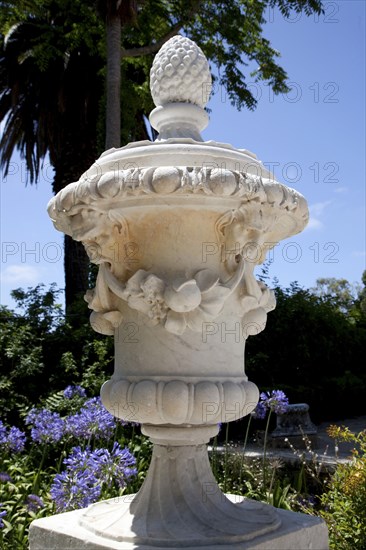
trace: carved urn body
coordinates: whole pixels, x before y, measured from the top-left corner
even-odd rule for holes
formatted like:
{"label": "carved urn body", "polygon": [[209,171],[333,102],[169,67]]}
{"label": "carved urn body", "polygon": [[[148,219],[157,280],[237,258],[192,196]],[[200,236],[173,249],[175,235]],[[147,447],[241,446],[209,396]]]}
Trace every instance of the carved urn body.
{"label": "carved urn body", "polygon": [[280,240],[301,231],[308,221],[307,203],[301,195],[277,182],[252,153],[213,141],[203,143],[200,132],[209,122],[204,107],[211,81],[207,62],[201,50],[187,38],[177,36],[166,43],[156,57],[151,73],[151,89],[156,106],[149,119],[160,134],[155,142],[139,142],[105,152],[81,178],[61,191],[49,204],[49,213],[58,229],[83,242],[92,262],[99,265],[96,287],[87,293],[92,327],[103,334],[113,334],[115,339],[115,372],[102,388],[102,400],[107,409],[117,417],[141,423],[143,432],[154,442],[153,458],[147,478],[140,492],[129,502],[102,502],[87,508],[80,521],[83,527],[111,540],[161,547],[209,547],[249,540],[277,529],[280,521],[275,510],[263,504],[246,501],[234,504],[218,489],[208,462],[206,444],[218,431],[218,423],[238,419],[250,413],[258,402],[258,388],[246,378],[244,366],[245,338],[264,330],[267,313],[276,306],[273,293],[253,275],[254,268],[264,260],[267,251]]}

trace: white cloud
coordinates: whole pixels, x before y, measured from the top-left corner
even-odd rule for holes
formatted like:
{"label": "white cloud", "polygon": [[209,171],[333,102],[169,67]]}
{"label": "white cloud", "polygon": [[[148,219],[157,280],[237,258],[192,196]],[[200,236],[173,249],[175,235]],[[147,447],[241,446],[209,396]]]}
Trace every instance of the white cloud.
{"label": "white cloud", "polygon": [[357,257],[366,257],[366,252],[364,251],[353,251],[352,254],[352,256]]}
{"label": "white cloud", "polygon": [[310,217],[309,222],[306,228],[308,230],[316,230],[320,229],[324,227],[321,217],[324,212],[329,205],[334,201],[328,199],[327,201],[316,203],[309,205]]}
{"label": "white cloud", "polygon": [[33,266],[25,265],[21,265],[12,265],[8,266],[2,271],[1,276],[1,282],[4,284],[10,284],[15,285],[19,284],[23,285],[30,284],[28,285],[37,284],[41,279],[40,270]]}
{"label": "white cloud", "polygon": [[322,215],[325,210],[333,201],[331,200],[327,200],[327,201],[316,203],[309,205],[310,214],[316,217]]}
{"label": "white cloud", "polygon": [[308,224],[305,229],[305,230],[320,229],[323,227],[323,223],[318,219],[314,217],[310,216]]}
{"label": "white cloud", "polygon": [[348,188],[346,187],[339,187],[332,190],[336,193],[344,193],[348,191]]}

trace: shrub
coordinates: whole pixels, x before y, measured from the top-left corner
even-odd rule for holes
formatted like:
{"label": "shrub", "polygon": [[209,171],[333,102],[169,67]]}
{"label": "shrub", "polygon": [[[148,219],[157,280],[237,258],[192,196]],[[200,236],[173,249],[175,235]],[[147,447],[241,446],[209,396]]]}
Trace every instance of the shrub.
{"label": "shrub", "polygon": [[11,424],[19,424],[26,408],[46,399],[50,395],[60,391],[68,384],[84,386],[90,396],[98,395],[102,384],[113,371],[113,338],[96,334],[85,320],[85,316],[80,318],[79,327],[71,326],[57,302],[59,292],[53,284],[47,291],[42,284],[33,289],[12,291],[17,304],[18,312],[13,311],[4,306],[0,306],[0,417]]}
{"label": "shrub", "polygon": [[322,509],[320,514],[328,524],[331,548],[339,550],[365,550],[366,546],[366,430],[354,435],[348,428],[343,427],[331,426],[328,433],[337,440],[350,441],[356,444],[351,461],[347,463],[339,463],[334,474],[330,479],[327,490],[321,497]]}

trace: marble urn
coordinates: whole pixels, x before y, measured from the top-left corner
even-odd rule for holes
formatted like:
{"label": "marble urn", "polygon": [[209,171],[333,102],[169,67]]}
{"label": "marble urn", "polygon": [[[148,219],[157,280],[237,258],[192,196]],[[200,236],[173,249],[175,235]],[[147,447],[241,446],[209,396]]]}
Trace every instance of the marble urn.
{"label": "marble urn", "polygon": [[[246,339],[265,329],[267,313],[275,307],[274,293],[254,276],[255,267],[263,262],[269,249],[281,240],[302,231],[308,220],[308,206],[302,195],[275,180],[253,153],[215,141],[203,141],[201,133],[209,121],[205,108],[211,88],[211,77],[208,63],[201,49],[187,37],[177,36],[167,42],[156,56],[151,71],[151,91],[156,107],[150,115],[151,125],[160,133],[155,142],[145,141],[106,151],[78,181],[69,185],[49,202],[48,212],[56,228],[83,243],[91,261],[99,266],[95,289],[88,291],[85,297],[91,310],[91,327],[100,333],[115,336],[115,373],[101,388],[102,403],[114,416],[140,423],[142,431],[154,444],[153,456],[147,478],[137,495],[96,503],[84,510],[62,515],[74,526],[58,535],[49,535],[47,548],[280,548],[267,541],[285,537],[291,523],[292,533],[299,533],[299,514],[277,510],[265,504],[223,494],[216,483],[208,461],[207,442],[218,433],[220,423],[241,419],[255,408],[259,397],[258,388],[245,374],[244,352]],[[325,549],[324,527],[320,520],[310,517],[305,525],[306,537],[296,548],[310,548],[310,531],[315,527]],[[31,530],[31,549],[42,548],[41,523],[36,521]],[[295,548],[293,538],[283,548]]]}

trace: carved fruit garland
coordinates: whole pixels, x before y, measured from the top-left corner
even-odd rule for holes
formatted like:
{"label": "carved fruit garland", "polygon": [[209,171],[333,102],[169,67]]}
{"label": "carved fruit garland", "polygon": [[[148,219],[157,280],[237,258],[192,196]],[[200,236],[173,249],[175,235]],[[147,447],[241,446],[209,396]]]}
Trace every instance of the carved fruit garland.
{"label": "carved fruit garland", "polygon": [[275,307],[274,294],[262,283],[258,283],[246,267],[246,262],[242,258],[234,275],[225,284],[209,269],[199,270],[193,278],[187,280],[179,276],[169,283],[141,268],[124,284],[118,281],[111,271],[109,264],[105,263],[101,266],[95,289],[87,292],[85,298],[94,312],[90,318],[94,329],[105,334],[113,334],[114,330],[122,321],[122,315],[118,310],[116,297],[128,303],[129,307],[146,315],[151,325],[162,324],[168,332],[181,336],[187,328],[200,333],[203,323],[214,320],[221,312],[227,299],[236,289],[243,279],[248,293],[240,300],[245,313],[243,319],[243,328],[247,336],[260,332],[266,326],[266,313]]}

